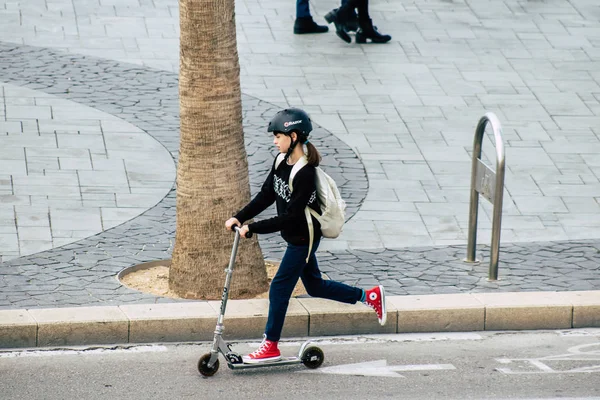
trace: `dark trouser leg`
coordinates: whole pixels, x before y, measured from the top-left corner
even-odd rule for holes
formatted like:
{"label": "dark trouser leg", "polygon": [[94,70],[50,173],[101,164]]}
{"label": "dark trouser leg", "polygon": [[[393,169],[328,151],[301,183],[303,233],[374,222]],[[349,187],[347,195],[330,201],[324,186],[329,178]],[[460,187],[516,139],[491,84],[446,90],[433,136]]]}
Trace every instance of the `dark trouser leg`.
{"label": "dark trouser leg", "polygon": [[345,26],[345,30],[349,32],[352,31],[356,31],[358,28],[358,20],[357,15],[355,9],[350,6],[347,5],[347,4],[349,0],[341,0],[341,7],[345,7],[348,10],[346,20],[344,24]]}
{"label": "dark trouser leg", "polygon": [[335,281],[322,279],[321,273],[318,267],[316,256],[313,253],[301,276],[302,281],[307,291],[310,296],[328,299],[350,304],[354,304],[359,301],[362,296],[363,291],[361,289],[354,287]]}
{"label": "dark trouser leg", "polygon": [[[269,296],[269,313],[265,331],[267,339],[273,341],[279,341],[291,295],[296,284],[306,264],[306,255],[308,251],[308,246],[297,246],[289,244],[278,270],[270,285]],[[316,251],[316,245],[312,248]]]}
{"label": "dark trouser leg", "polygon": [[309,0],[297,0],[296,3],[296,18],[311,17],[309,6]]}
{"label": "dark trouser leg", "polygon": [[323,280],[319,270],[315,254],[319,244],[318,239],[313,245],[308,264],[306,262],[306,256],[309,246],[297,246],[289,244],[276,274],[271,283],[269,294],[269,313],[265,331],[268,340],[279,341],[291,295],[296,284],[301,277],[307,291],[309,295],[338,301],[353,304],[360,300],[362,293],[361,289],[353,287],[334,281]]}
{"label": "dark trouser leg", "polygon": [[355,4],[355,8],[357,9],[359,24],[360,25],[362,20],[363,22],[370,19],[370,17],[368,7],[368,0],[354,0]]}
{"label": "dark trouser leg", "polygon": [[338,14],[341,19],[343,20],[351,11],[352,10],[356,8],[356,6],[357,0],[344,0],[346,1],[342,1],[341,5],[338,10]]}

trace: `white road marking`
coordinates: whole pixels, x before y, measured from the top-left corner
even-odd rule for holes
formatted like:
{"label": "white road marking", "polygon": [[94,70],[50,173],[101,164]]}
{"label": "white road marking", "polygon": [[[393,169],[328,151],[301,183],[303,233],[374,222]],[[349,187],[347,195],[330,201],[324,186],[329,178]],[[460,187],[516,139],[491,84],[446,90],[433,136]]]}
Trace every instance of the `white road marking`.
{"label": "white road marking", "polygon": [[[512,364],[522,369],[514,370],[508,367],[497,368],[498,371],[507,374],[547,374],[570,373],[589,373],[600,372],[600,343],[592,343],[575,346],[568,349],[568,353],[550,356],[536,358],[496,359],[497,362],[507,365]],[[583,363],[593,364],[589,365],[574,367],[572,365],[575,361]],[[549,365],[551,362],[554,368]],[[564,369],[565,364],[567,369]]]}
{"label": "white road marking", "polygon": [[397,365],[387,365],[387,360],[373,361],[327,367],[315,370],[306,370],[298,371],[298,373],[311,373],[363,376],[372,376],[385,377],[404,378],[404,376],[397,373],[399,371],[403,372],[420,371],[447,370],[452,370],[457,369],[451,364],[429,364]]}
{"label": "white road marking", "polygon": [[417,371],[438,370],[453,370],[457,368],[450,364],[417,364],[415,365],[405,365],[389,366],[395,371]]}
{"label": "white road marking", "polygon": [[164,352],[168,351],[167,346],[157,345],[145,345],[143,346],[122,347],[112,348],[93,348],[74,350],[76,349],[46,350],[28,350],[4,352],[5,351],[0,352],[0,358],[40,357],[46,357],[68,355],[103,355],[112,354],[135,353],[160,352]]}
{"label": "white road marking", "polygon": [[555,370],[538,360],[529,360],[530,363],[538,368],[542,371],[547,372],[556,372]]}
{"label": "white road marking", "polygon": [[600,328],[587,328],[583,329],[579,329],[565,330],[556,331],[556,332],[559,336],[568,337],[588,337],[590,336],[595,337],[600,336]]}

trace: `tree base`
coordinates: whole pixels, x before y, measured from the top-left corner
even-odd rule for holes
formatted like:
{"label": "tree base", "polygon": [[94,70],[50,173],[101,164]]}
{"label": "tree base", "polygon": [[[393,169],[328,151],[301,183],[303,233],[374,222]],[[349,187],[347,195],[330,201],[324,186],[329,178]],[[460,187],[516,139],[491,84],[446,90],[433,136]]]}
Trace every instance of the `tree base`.
{"label": "tree base", "polygon": [[[169,271],[170,261],[166,260],[162,263],[158,262],[148,263],[147,268],[142,265],[132,267],[127,270],[122,271],[118,276],[119,281],[126,287],[145,293],[163,297],[182,299],[185,297],[180,296],[169,288]],[[271,282],[279,266],[279,262],[271,261],[265,261],[269,283]],[[292,297],[302,296],[307,294],[305,289],[300,280],[293,291]],[[257,299],[268,299],[268,290],[252,298]],[[217,298],[206,300],[220,300],[220,296]],[[226,277],[223,276],[223,283]]]}

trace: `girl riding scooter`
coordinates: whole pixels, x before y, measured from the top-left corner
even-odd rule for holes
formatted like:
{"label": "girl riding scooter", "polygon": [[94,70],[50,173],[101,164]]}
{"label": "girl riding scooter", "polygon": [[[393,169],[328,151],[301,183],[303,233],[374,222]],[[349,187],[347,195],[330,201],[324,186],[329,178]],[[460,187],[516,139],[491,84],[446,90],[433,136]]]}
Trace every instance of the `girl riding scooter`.
{"label": "girl riding scooter", "polygon": [[[301,279],[308,294],[312,296],[353,304],[360,300],[375,310],[380,324],[384,325],[386,321],[385,295],[383,285],[376,286],[366,291],[362,289],[334,281],[322,279],[315,254],[321,238],[319,221],[311,215],[314,232],[312,247],[309,246],[309,229],[304,210],[308,206],[321,215],[321,210],[316,197],[315,174],[321,158],[319,152],[307,138],[312,129],[312,123],[307,113],[301,109],[290,108],[278,112],[269,123],[268,132],[273,132],[275,145],[281,153],[285,154],[283,161],[276,167],[275,160],[271,170],[260,191],[250,203],[225,223],[227,229],[232,230],[234,225],[241,226],[240,236],[245,239],[247,232],[262,234],[280,231],[282,237],[287,243],[287,248],[278,270],[270,285],[269,298],[269,312],[263,341],[257,350],[243,358],[244,363],[274,362],[282,358],[278,346],[290,298],[297,281]],[[241,223],[252,219],[275,202],[278,216],[242,226]],[[308,163],[297,172],[292,181],[293,192],[288,184],[293,165],[306,154]],[[306,145],[307,153],[302,145]]]}

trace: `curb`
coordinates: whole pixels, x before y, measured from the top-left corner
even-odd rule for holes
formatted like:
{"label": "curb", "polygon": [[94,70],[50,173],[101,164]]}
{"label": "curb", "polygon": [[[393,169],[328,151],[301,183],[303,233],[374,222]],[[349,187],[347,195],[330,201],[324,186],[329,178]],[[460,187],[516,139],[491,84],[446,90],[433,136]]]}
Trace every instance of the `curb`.
{"label": "curb", "polygon": [[[434,332],[506,330],[564,329],[590,327],[600,327],[600,291],[579,291],[575,292],[517,292],[387,296],[387,325],[380,327],[370,308],[362,304],[350,305],[317,298],[291,298],[283,333],[284,337],[299,337],[385,333]],[[196,341],[211,341],[221,301],[199,301],[178,303],[35,309],[0,310],[0,349],[11,348]],[[224,336],[229,340],[261,338],[268,314],[268,300],[263,299],[230,300],[227,307]]]}

